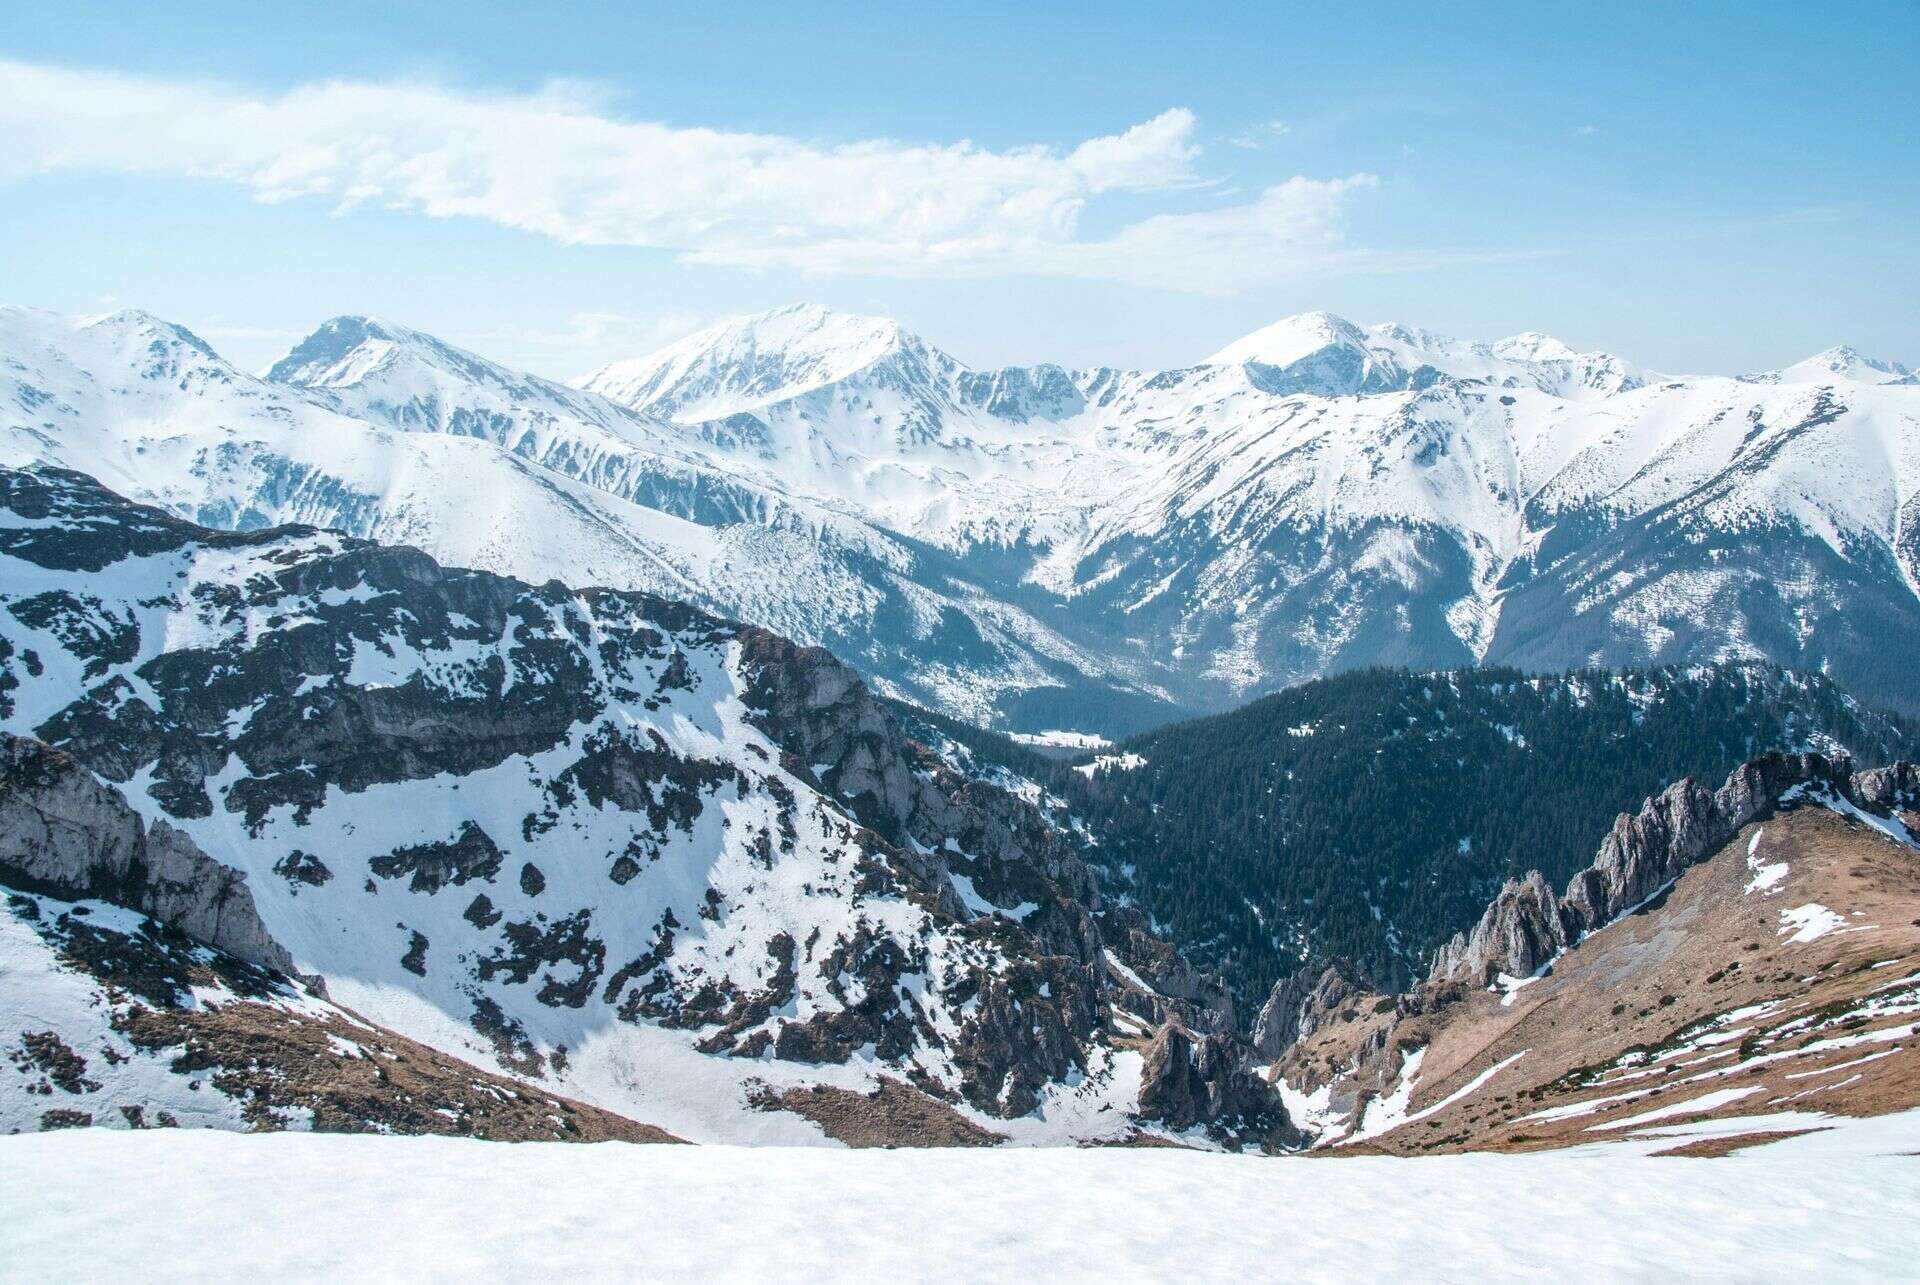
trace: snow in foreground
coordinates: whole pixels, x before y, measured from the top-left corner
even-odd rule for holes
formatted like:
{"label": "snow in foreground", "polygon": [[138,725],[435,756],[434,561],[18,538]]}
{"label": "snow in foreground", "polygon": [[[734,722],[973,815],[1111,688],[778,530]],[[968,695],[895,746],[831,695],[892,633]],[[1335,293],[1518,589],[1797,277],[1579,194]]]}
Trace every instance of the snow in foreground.
{"label": "snow in foreground", "polygon": [[1371,1275],[1449,1279],[1540,1275],[1594,1279],[1701,1277],[1844,1279],[1904,1277],[1920,1262],[1920,1111],[1795,1138],[1723,1159],[1649,1158],[1675,1136],[1825,1123],[1811,1117],[1677,1130],[1646,1140],[1544,1155],[1266,1160],[1160,1150],[831,1152],[811,1149],[482,1143],[456,1139],[85,1130],[0,1139],[0,1276],[10,1280],[375,1278],[666,1279],[1356,1279]]}

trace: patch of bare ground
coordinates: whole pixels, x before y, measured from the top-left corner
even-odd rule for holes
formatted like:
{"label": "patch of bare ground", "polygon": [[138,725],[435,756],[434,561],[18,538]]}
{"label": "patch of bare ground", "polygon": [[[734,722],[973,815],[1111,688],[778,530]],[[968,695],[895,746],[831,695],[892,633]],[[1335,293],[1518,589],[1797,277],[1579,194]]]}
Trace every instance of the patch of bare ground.
{"label": "patch of bare ground", "polygon": [[1135,1148],[1199,1150],[1173,1138],[1141,1131],[1136,1131],[1120,1137],[1098,1140],[1087,1145],[1102,1148]]}
{"label": "patch of bare ground", "polygon": [[[1361,1146],[1402,1155],[1474,1150],[1527,1151],[1613,1139],[1689,1121],[1794,1111],[1860,1116],[1920,1107],[1920,851],[1823,806],[1787,810],[1747,829],[1717,855],[1687,871],[1662,898],[1589,937],[1558,960],[1547,975],[1507,995],[1476,991],[1441,997],[1425,1011],[1395,1017],[1363,998],[1288,1054],[1276,1070],[1298,1089],[1334,1083],[1334,1106],[1360,1116],[1369,1099],[1393,1092],[1407,1053],[1422,1050],[1406,1123]],[[1808,906],[1832,912],[1817,936],[1798,931]],[[1491,1070],[1474,1092],[1446,1101]],[[1768,883],[1759,868],[1783,866]]]}
{"label": "patch of bare ground", "polygon": [[830,1138],[856,1148],[927,1147],[989,1147],[1005,1141],[1005,1137],[976,1125],[958,1112],[921,1091],[890,1077],[882,1077],[874,1089],[865,1093],[821,1084],[777,1092],[765,1085],[757,1087],[750,1095],[750,1103],[759,1110],[793,1112],[820,1126]]}
{"label": "patch of bare ground", "polygon": [[1682,1145],[1652,1153],[1657,1156],[1692,1158],[1718,1158],[1744,1150],[1807,1134],[1826,1131],[1820,1127],[1763,1132],[1751,1132],[1695,1140]]}
{"label": "patch of bare ground", "polygon": [[316,1131],[450,1135],[495,1140],[679,1142],[665,1131],[483,1070],[386,1030],[353,1023],[342,1016],[295,1015],[268,1003],[238,1001],[191,1010],[132,1007],[117,1015],[114,1024],[132,1043],[153,1051],[175,1051],[171,1067],[176,1073],[204,1075],[217,1089],[241,1101],[248,1121],[261,1130],[283,1128],[291,1110],[306,1110]]}

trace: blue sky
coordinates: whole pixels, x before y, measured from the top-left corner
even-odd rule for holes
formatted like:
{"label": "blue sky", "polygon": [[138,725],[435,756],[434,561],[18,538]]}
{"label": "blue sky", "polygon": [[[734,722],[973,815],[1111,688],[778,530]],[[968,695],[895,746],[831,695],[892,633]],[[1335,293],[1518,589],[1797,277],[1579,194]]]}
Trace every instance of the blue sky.
{"label": "blue sky", "polygon": [[193,326],[242,364],[260,366],[329,314],[371,312],[556,376],[645,350],[707,320],[802,299],[895,316],[969,363],[1180,364],[1284,314],[1317,308],[1485,339],[1534,328],[1664,369],[1736,371],[1778,365],[1839,341],[1913,364],[1920,352],[1920,5],[1444,6],[941,6],[547,6],[394,4],[127,6],[78,2],[0,32],[0,296],[73,313],[137,305]]}

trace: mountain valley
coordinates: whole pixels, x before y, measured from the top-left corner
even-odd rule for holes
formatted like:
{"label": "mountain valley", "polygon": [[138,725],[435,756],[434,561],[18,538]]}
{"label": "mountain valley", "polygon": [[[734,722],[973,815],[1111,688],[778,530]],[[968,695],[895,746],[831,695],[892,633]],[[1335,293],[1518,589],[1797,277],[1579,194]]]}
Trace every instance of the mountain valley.
{"label": "mountain valley", "polygon": [[[1867,797],[1849,772],[1920,757],[1910,670],[1877,643],[1920,617],[1913,589],[1914,376],[1844,351],[1760,377],[1674,380],[1531,333],[1486,346],[1308,313],[1178,372],[971,370],[891,323],[798,307],[723,325],[568,386],[516,372],[397,325],[337,318],[255,379],[180,328],[134,313],[83,324],[15,309],[0,315],[13,413],[0,480],[0,725],[10,766],[0,804],[11,977],[9,1128],[167,1118],[240,1127],[733,1142],[989,1145],[1144,1143],[1280,1151],[1389,1137],[1375,1117],[1486,1069],[1454,1047],[1520,963],[1463,981],[1447,971],[1488,954],[1483,908],[1576,876],[1642,800],[1788,752],[1843,764],[1820,778],[1835,798]],[[1557,930],[1566,978],[1625,933],[1613,909]],[[1797,837],[1815,813],[1775,791],[1750,811]],[[1876,994],[1744,997],[1788,1014]],[[1527,1000],[1585,993],[1571,981],[1534,986]],[[1285,685],[1228,713],[1170,721]]]}

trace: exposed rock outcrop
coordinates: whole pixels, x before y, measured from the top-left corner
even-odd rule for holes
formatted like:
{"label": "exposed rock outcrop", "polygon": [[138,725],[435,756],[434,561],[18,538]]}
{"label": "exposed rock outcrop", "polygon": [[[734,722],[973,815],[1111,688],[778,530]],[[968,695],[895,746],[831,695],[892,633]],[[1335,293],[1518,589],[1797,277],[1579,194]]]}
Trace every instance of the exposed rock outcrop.
{"label": "exposed rock outcrop", "polygon": [[1157,1120],[1176,1130],[1203,1124],[1230,1140],[1274,1150],[1297,1144],[1299,1137],[1287,1120],[1278,1092],[1253,1068],[1251,1050],[1230,1034],[1197,1035],[1171,1021],[1160,1028],[1145,1051],[1139,1105],[1142,1117]]}
{"label": "exposed rock outcrop", "polygon": [[1901,800],[1920,797],[1914,764],[1901,764],[1856,774],[1847,759],[1807,753],[1767,755],[1737,767],[1718,790],[1709,790],[1688,777],[1647,801],[1638,814],[1619,816],[1591,866],[1572,877],[1563,896],[1556,896],[1538,870],[1505,886],[1470,932],[1458,934],[1437,953],[1428,980],[1429,987],[1457,983],[1484,988],[1502,975],[1518,979],[1534,975],[1564,949],[1660,893],[1690,866],[1724,846],[1742,827],[1769,814],[1789,792],[1799,789],[1825,790],[1844,800],[1884,812]]}
{"label": "exposed rock outcrop", "polygon": [[1853,785],[1860,801],[1869,807],[1890,812],[1910,813],[1920,809],[1920,763],[1900,762],[1861,772],[1854,776]]}
{"label": "exposed rock outcrop", "polygon": [[1222,978],[1194,967],[1168,943],[1153,934],[1146,918],[1136,907],[1124,906],[1107,911],[1100,919],[1100,930],[1108,948],[1127,970],[1109,969],[1118,989],[1114,1002],[1155,1029],[1170,1020],[1206,1034],[1232,1034],[1236,1029],[1235,1008]]}
{"label": "exposed rock outcrop", "polygon": [[1253,1034],[1253,1049],[1265,1060],[1274,1061],[1299,1040],[1310,1036],[1336,1010],[1349,999],[1369,989],[1351,963],[1337,958],[1317,973],[1306,967],[1276,983],[1257,1019]]}
{"label": "exposed rock outcrop", "polygon": [[66,752],[30,739],[0,733],[0,882],[68,898],[99,898],[141,910],[196,941],[257,965],[292,974],[293,961],[262,924],[244,874],[214,861],[181,832],[162,820],[149,827],[114,791],[102,785]]}

